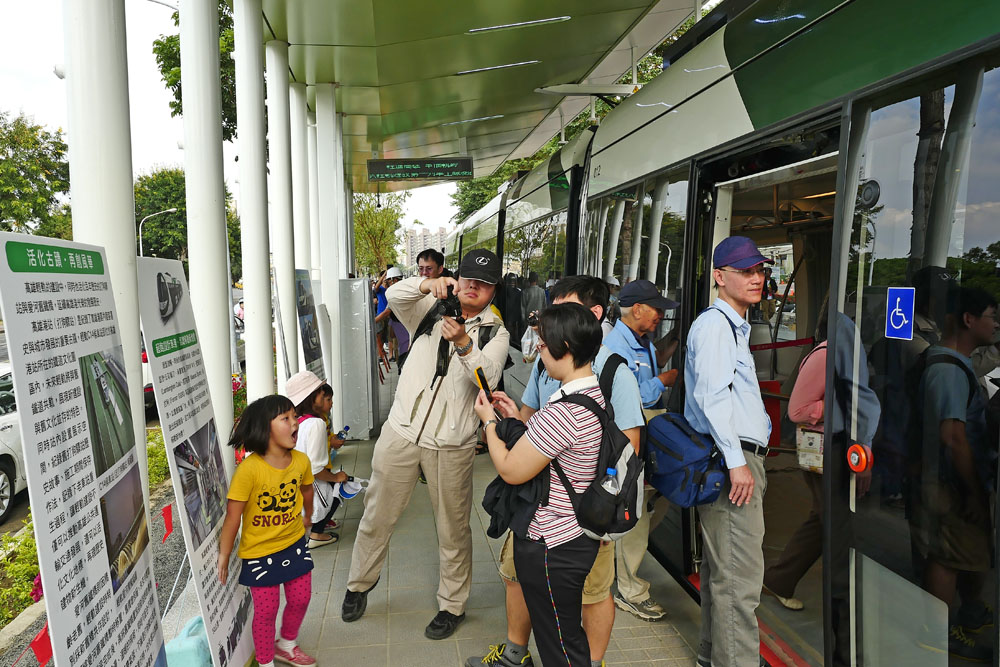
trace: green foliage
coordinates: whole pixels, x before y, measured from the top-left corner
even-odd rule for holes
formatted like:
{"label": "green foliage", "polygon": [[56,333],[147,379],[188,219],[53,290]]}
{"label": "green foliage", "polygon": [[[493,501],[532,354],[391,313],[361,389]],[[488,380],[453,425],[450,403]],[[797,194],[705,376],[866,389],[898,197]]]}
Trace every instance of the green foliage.
{"label": "green foliage", "polygon": [[[230,54],[234,51],[233,12],[226,0],[219,0],[219,19],[220,73],[222,96],[222,132],[224,141],[231,141],[237,134],[236,116],[235,64]],[[163,35],[153,42],[153,52],[163,81],[174,96],[174,100],[170,102],[171,115],[182,116],[181,66],[179,34]],[[179,13],[174,11],[173,18],[175,27],[179,26]]]}
{"label": "green foliage", "polygon": [[[185,183],[185,173],[180,167],[161,167],[147,174],[140,175],[136,180],[134,188],[136,212],[136,227],[138,240],[138,224],[147,216],[175,207],[177,212],[158,215],[147,220],[142,227],[143,255],[182,260],[187,266],[188,250]],[[240,220],[231,206],[231,196],[226,188],[227,229],[233,277],[241,275]]]}
{"label": "green foliage", "polygon": [[378,275],[385,269],[386,265],[397,261],[396,246],[399,241],[400,222],[404,212],[409,193],[405,192],[376,194],[368,193],[355,193],[354,199],[355,248],[357,268],[361,274]]}
{"label": "green foliage", "polygon": [[38,558],[31,514],[23,523],[28,529],[18,535],[5,534],[0,537],[0,553],[9,554],[0,575],[0,629],[9,623],[34,602],[30,595],[35,577],[39,574]]}
{"label": "green foliage", "polygon": [[53,132],[33,123],[24,113],[13,118],[9,113],[0,111],[0,231],[30,232],[42,224],[49,223],[54,215],[59,215],[59,198],[69,192],[69,166],[66,158],[67,146],[59,129]]}
{"label": "green foliage", "polygon": [[240,387],[234,393],[233,399],[234,413],[234,423],[238,422],[247,406],[247,391],[246,384],[242,383]]}
{"label": "green foliage", "polygon": [[167,459],[166,449],[162,429],[157,428],[147,431],[147,449],[148,469],[149,487],[152,490],[169,477],[169,467]]}
{"label": "green foliage", "polygon": [[48,220],[43,220],[34,231],[35,235],[62,239],[71,241],[73,237],[71,208],[69,204],[63,204],[50,216]]}

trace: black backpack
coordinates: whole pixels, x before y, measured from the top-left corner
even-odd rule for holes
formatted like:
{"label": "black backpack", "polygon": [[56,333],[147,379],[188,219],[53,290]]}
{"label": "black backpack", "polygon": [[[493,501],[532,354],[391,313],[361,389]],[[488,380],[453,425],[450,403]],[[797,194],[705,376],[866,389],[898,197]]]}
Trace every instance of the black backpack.
{"label": "black backpack", "polygon": [[[625,361],[618,355],[611,355],[602,370],[599,382],[607,407],[603,409],[592,397],[577,393],[565,396],[557,401],[577,404],[589,410],[599,418],[602,429],[602,437],[594,479],[582,493],[576,493],[557,460],[553,460],[551,464],[559,477],[572,503],[578,522],[585,534],[594,539],[606,541],[619,539],[635,525],[643,512],[644,460],[636,452],[628,438],[614,422],[614,412],[610,402],[611,389],[616,368]],[[614,468],[619,489],[617,494],[610,493],[602,485],[608,468]]]}

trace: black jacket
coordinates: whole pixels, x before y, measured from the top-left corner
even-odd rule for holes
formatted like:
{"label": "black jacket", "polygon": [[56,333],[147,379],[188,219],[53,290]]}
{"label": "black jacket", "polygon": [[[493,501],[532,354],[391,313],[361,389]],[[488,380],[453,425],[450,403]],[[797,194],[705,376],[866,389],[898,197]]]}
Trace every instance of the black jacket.
{"label": "black jacket", "polygon": [[[550,478],[548,466],[532,479],[522,484],[516,485],[507,484],[499,475],[487,486],[482,505],[491,516],[491,522],[487,532],[488,536],[495,539],[500,537],[508,528],[519,537],[526,537],[528,529],[537,507],[548,503]],[[525,434],[526,426],[519,419],[505,418],[497,426],[497,436],[504,441],[508,450]]]}

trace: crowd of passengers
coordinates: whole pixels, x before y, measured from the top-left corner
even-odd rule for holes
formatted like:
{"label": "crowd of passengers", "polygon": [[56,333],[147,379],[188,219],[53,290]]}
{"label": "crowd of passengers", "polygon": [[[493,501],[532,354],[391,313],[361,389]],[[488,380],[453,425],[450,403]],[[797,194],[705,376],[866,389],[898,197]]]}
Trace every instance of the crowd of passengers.
{"label": "crowd of passengers", "polygon": [[[466,663],[467,667],[533,666],[528,646],[532,630],[542,665],[603,665],[617,607],[648,622],[666,616],[639,573],[652,525],[665,514],[658,506],[617,541],[596,541],[579,526],[569,488],[579,494],[594,481],[603,431],[598,413],[561,398],[582,393],[607,412],[639,454],[646,422],[663,411],[667,387],[683,393],[683,414],[695,430],[710,435],[725,461],[727,481],[716,501],[699,507],[702,541],[700,666],[760,665],[756,611],[763,590],[789,609],[803,609],[794,587],[822,552],[820,475],[804,472],[813,497],[813,512],[766,574],[763,555],[765,467],[772,426],[762,399],[749,343],[748,311],[773,292],[766,258],[748,237],[734,236],[720,242],[713,253],[715,299],[688,330],[683,369],[666,369],[678,348],[678,331],[653,340],[667,311],[679,307],[647,280],[634,280],[621,287],[592,276],[564,277],[542,288],[532,273],[525,288],[502,278],[499,258],[487,249],[465,253],[456,276],[445,275],[441,253],[426,251],[418,257],[419,275],[408,279],[391,268],[375,283],[380,334],[397,329],[399,380],[389,416],[376,443],[342,606],[342,622],[355,623],[365,615],[368,594],[380,581],[392,534],[419,479],[426,482],[435,520],[440,568],[436,614],[424,630],[428,639],[450,638],[465,619],[472,581],[473,465],[479,441],[503,482],[514,487],[544,479],[548,495],[527,519],[507,533],[497,568],[506,588],[506,636]],[[996,449],[986,438],[986,394],[977,379],[997,366],[996,301],[983,291],[959,286],[940,271],[917,274],[917,336],[903,350],[902,378],[918,387],[912,411],[921,415],[920,446],[895,446],[880,431],[880,402],[893,401],[892,375],[879,365],[898,348],[870,350],[879,362],[854,358],[856,325],[845,316],[839,320],[835,370],[848,398],[830,408],[834,434],[850,432],[850,439],[888,452],[884,494],[895,479],[908,511],[917,577],[934,596],[955,607],[947,650],[979,659],[982,650],[967,635],[993,623],[993,610],[982,602],[985,572],[991,567],[991,517]],[[313,550],[337,540],[330,523],[349,478],[322,452],[342,446],[325,425],[333,390],[308,371],[289,378],[290,398],[273,395],[250,404],[229,443],[251,452],[234,474],[219,555],[219,577],[225,579],[236,533],[242,523],[240,582],[250,587],[255,605],[253,636],[259,664],[316,665],[295,642],[308,606]],[[801,363],[790,399],[789,418],[812,428],[824,422],[827,325],[822,317],[815,348]],[[484,392],[476,379],[479,368],[492,389],[501,383],[513,337],[530,328],[537,357],[519,404],[502,391]],[[602,391],[597,378],[612,355],[622,356],[609,391]],[[283,584],[287,601],[276,641],[279,589]],[[503,290],[508,322],[492,306]],[[858,478],[859,496],[869,489],[871,472]],[[838,639],[847,630],[833,619]],[[649,487],[643,503],[657,501]]]}

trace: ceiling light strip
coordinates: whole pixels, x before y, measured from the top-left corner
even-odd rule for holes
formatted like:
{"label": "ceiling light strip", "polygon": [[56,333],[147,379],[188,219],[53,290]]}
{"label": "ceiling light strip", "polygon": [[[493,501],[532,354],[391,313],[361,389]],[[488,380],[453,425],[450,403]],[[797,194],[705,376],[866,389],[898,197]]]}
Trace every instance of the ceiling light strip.
{"label": "ceiling light strip", "polygon": [[460,71],[455,74],[459,75],[464,75],[481,72],[502,69],[524,66],[539,63],[539,59],[505,64],[494,66]]}
{"label": "ceiling light strip", "polygon": [[488,116],[463,120],[450,122],[442,124],[441,127],[446,126],[477,122],[497,119],[505,116],[502,114]]}
{"label": "ceiling light strip", "polygon": [[569,15],[528,21],[471,29],[466,34],[477,34],[491,31],[495,31],[519,28],[561,22],[572,19]]}

